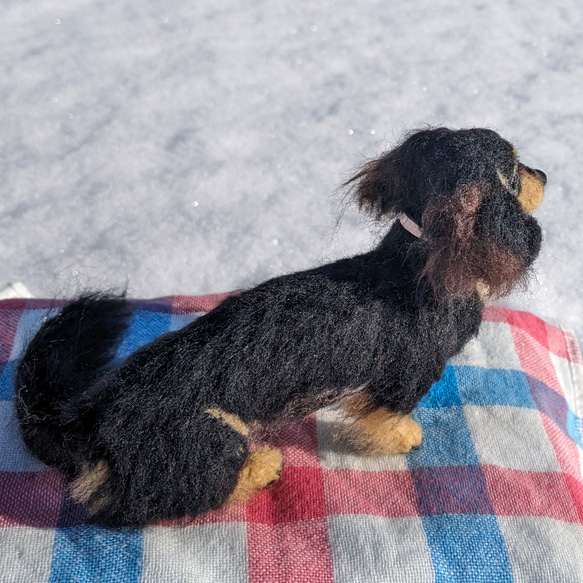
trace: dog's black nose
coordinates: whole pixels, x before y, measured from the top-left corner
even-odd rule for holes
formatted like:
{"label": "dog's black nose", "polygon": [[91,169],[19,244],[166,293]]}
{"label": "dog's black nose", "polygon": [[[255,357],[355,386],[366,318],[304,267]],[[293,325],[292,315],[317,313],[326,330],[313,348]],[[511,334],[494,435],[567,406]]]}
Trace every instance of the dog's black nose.
{"label": "dog's black nose", "polygon": [[545,173],[542,170],[538,169],[534,169],[535,174],[539,177],[543,184],[543,186],[547,184],[547,177]]}

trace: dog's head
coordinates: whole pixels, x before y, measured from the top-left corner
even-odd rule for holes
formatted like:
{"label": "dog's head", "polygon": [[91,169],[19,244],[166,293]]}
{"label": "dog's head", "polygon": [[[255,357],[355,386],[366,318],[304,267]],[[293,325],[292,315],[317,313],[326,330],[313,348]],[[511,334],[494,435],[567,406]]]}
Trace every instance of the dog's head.
{"label": "dog's head", "polygon": [[444,127],[413,132],[397,147],[365,165],[347,184],[353,186],[359,206],[378,218],[407,215],[422,228],[422,239],[419,243],[427,248],[427,259],[423,274],[437,290],[444,289],[456,295],[468,295],[480,287],[487,289],[492,297],[503,295],[524,277],[539,251],[542,237],[538,222],[530,214],[542,201],[546,177],[542,171],[532,169],[520,163],[515,148],[495,132],[487,129],[450,130]]}

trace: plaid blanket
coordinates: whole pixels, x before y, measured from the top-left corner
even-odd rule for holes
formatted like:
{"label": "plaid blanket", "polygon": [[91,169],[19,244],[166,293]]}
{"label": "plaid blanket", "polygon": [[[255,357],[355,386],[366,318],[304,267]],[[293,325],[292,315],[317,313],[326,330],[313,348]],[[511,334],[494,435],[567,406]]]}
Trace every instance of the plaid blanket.
{"label": "plaid blanket", "polygon": [[[62,475],[33,459],[21,442],[12,404],[15,360],[46,314],[61,305],[37,300],[7,300],[0,303],[0,579],[4,582],[113,582],[347,582],[496,581],[583,582],[583,491],[582,468],[583,364],[574,336],[531,315],[500,308],[487,309],[480,336],[449,364],[441,381],[433,386],[414,413],[425,433],[422,448],[406,456],[364,458],[333,438],[338,414],[334,408],[325,409],[299,423],[286,425],[270,438],[284,453],[285,465],[280,481],[248,503],[169,524],[155,524],[143,529],[112,530],[85,524],[82,513],[69,498]],[[218,303],[222,296],[178,297],[142,302],[119,352],[121,357],[162,333],[182,326]]]}

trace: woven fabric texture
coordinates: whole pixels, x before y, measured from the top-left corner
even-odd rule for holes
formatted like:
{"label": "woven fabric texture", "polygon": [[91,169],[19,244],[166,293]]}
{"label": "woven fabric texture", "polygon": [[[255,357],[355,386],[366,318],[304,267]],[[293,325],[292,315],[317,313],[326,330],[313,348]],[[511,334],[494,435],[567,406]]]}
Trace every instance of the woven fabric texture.
{"label": "woven fabric texture", "polygon": [[[155,524],[142,529],[109,529],[85,524],[82,511],[71,502],[62,474],[37,462],[23,447],[14,413],[12,383],[17,358],[44,318],[63,304],[39,300],[4,300],[0,304],[0,579],[4,582],[246,582],[466,582],[520,581],[583,582],[583,365],[575,336],[530,314],[501,308],[487,308],[479,337],[448,365],[444,375],[413,413],[424,429],[423,447],[406,456],[364,457],[335,437],[340,416],[334,408],[325,409],[301,421],[258,436],[257,445],[266,439],[283,450],[285,466],[280,480],[250,502],[170,524]],[[119,351],[120,358],[162,333],[180,327],[216,305],[224,295],[197,297],[180,296],[141,302]]]}

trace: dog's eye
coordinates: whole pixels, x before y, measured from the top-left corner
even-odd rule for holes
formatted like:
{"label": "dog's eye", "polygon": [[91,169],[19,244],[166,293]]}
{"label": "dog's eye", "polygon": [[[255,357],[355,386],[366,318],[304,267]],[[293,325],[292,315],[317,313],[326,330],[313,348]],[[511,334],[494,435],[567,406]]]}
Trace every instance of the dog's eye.
{"label": "dog's eye", "polygon": [[518,190],[519,182],[519,176],[518,172],[515,172],[510,181],[509,184],[510,189],[515,192]]}

